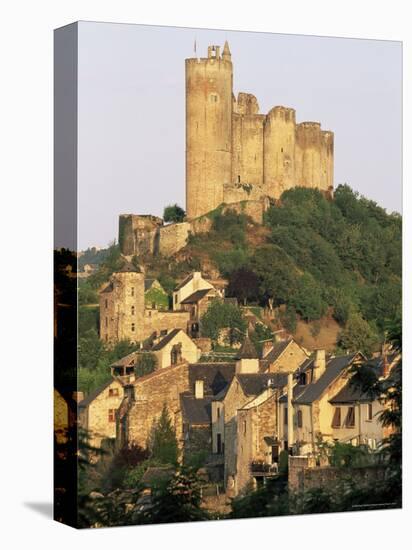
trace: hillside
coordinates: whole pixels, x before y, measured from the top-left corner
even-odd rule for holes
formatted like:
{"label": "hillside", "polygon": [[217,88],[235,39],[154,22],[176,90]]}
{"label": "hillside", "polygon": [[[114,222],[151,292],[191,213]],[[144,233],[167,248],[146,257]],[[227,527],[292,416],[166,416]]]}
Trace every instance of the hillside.
{"label": "hillside", "polygon": [[246,217],[229,211],[225,214],[213,213],[213,227],[209,233],[192,237],[187,246],[176,255],[172,261],[154,261],[148,267],[159,276],[179,277],[181,273],[193,269],[202,269],[209,276],[223,275],[229,279],[228,295],[237,297],[239,301],[273,307],[282,324],[302,341],[311,343],[315,346],[326,339],[329,346],[338,333],[336,322],[343,331],[340,346],[349,349],[358,345],[368,352],[382,340],[386,322],[401,314],[402,219],[398,213],[389,214],[375,203],[355,193],[346,184],[337,188],[333,200],[328,200],[317,190],[297,188],[285,192],[278,203],[270,208],[266,214],[264,226],[258,226]]}
{"label": "hillside", "polygon": [[[342,350],[359,348],[368,353],[377,348],[383,339],[386,323],[401,314],[402,220],[399,214],[389,214],[375,203],[355,193],[346,185],[337,187],[332,201],[315,189],[295,188],[284,193],[279,201],[266,212],[264,226],[255,224],[245,215],[228,210],[223,214],[219,209],[209,214],[212,220],[212,229],[208,233],[191,236],[187,245],[172,258],[153,257],[144,259],[148,277],[157,277],[167,291],[171,292],[176,282],[193,270],[201,270],[206,277],[216,278],[222,276],[229,280],[227,295],[237,297],[240,303],[262,307],[271,329],[284,327],[303,344],[311,348],[324,346],[330,350],[338,345]],[[112,245],[98,270],[80,287],[80,303],[96,303],[98,288],[110,275],[121,260],[118,248]]]}

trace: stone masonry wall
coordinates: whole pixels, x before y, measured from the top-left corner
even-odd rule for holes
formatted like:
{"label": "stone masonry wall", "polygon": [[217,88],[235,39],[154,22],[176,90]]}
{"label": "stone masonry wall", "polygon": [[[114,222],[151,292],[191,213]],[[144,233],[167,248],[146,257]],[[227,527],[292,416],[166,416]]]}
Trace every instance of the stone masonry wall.
{"label": "stone masonry wall", "polygon": [[134,383],[135,402],[132,405],[128,414],[127,431],[127,436],[129,444],[134,443],[146,448],[149,439],[156,422],[160,415],[164,404],[166,403],[171,419],[175,426],[177,438],[181,441],[182,435],[182,428],[180,418],[180,394],[185,391],[189,391],[189,380],[188,371],[189,367],[186,362],[176,366],[164,368],[144,377],[137,379]]}

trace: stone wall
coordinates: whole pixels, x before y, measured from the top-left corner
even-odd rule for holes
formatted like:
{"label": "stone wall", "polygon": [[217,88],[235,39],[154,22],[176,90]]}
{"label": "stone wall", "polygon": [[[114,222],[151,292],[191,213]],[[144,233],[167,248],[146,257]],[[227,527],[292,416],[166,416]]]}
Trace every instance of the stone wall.
{"label": "stone wall", "polygon": [[161,331],[177,329],[181,329],[187,332],[187,328],[190,317],[190,313],[185,311],[169,311],[149,310],[145,310],[145,315],[143,320],[142,339],[145,339],[149,337],[155,332],[159,335]]}
{"label": "stone wall", "polygon": [[127,426],[127,439],[129,444],[134,443],[146,448],[153,429],[165,403],[175,428],[178,441],[182,441],[182,428],[180,408],[180,393],[189,390],[188,363],[183,363],[179,365],[159,370],[144,377],[138,378],[134,383],[134,401],[128,413]]}
{"label": "stone wall", "polygon": [[382,465],[352,468],[338,468],[327,466],[317,467],[313,458],[296,456],[290,456],[288,476],[289,490],[299,492],[316,488],[327,488],[332,489],[343,482],[348,481],[353,482],[360,486],[375,482],[378,483],[384,479],[386,468]]}

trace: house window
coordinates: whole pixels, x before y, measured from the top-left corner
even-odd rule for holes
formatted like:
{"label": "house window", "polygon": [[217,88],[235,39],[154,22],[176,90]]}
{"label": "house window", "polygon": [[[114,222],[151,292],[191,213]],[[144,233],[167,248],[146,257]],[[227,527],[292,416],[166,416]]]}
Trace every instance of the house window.
{"label": "house window", "polygon": [[108,301],[106,298],[105,303],[105,307],[107,310],[108,306]]}
{"label": "house window", "polygon": [[367,420],[371,421],[373,418],[373,410],[372,403],[368,403],[367,406]]}
{"label": "house window", "polygon": [[341,426],[341,408],[336,406],[332,422],[332,428],[340,428]]}
{"label": "house window", "polygon": [[133,297],[134,296],[135,288],[133,287],[131,287],[131,296]]}
{"label": "house window", "polygon": [[348,407],[348,410],[346,418],[346,423],[345,421],[346,427],[347,427],[351,428],[355,426],[355,408],[353,407]]}
{"label": "house window", "polygon": [[175,294],[174,299],[174,303],[177,304],[178,300],[178,296],[179,295]]}
{"label": "house window", "polygon": [[298,381],[299,385],[306,385],[306,373],[300,373],[299,376]]}
{"label": "house window", "polygon": [[131,325],[131,331],[134,332],[135,330],[135,325],[133,322]]}
{"label": "house window", "polygon": [[286,407],[284,409],[284,425],[287,425],[288,423],[288,411]]}
{"label": "house window", "polygon": [[246,424],[246,421],[243,421],[243,433],[246,434],[246,426],[247,428]]}
{"label": "house window", "polygon": [[297,415],[297,426],[300,428],[302,428],[303,424],[303,418],[302,411],[300,410],[298,410]]}
{"label": "house window", "polygon": [[108,412],[108,421],[111,422],[115,422],[115,409],[109,409]]}
{"label": "house window", "polygon": [[107,329],[108,326],[108,319],[106,316],[105,321],[105,325]]}
{"label": "house window", "polygon": [[210,100],[212,103],[216,103],[218,101],[218,97],[217,94],[210,94]]}
{"label": "house window", "polygon": [[131,306],[131,315],[135,315],[135,306]]}
{"label": "house window", "polygon": [[109,397],[114,397],[119,395],[119,389],[117,388],[109,388]]}
{"label": "house window", "polygon": [[220,407],[217,407],[217,418],[220,419],[221,412],[220,411]]}
{"label": "house window", "polygon": [[222,440],[221,435],[219,432],[217,435],[217,454],[222,454]]}

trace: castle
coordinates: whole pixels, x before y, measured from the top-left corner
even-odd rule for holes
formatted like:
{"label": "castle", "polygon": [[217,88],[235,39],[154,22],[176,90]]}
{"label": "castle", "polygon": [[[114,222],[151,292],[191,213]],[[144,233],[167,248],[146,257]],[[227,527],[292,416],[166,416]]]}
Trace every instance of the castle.
{"label": "castle", "polygon": [[323,131],[319,122],[304,122],[296,124],[295,109],[275,105],[266,115],[259,113],[259,106],[255,95],[241,92],[236,99],[233,93],[233,68],[229,46],[226,41],[221,54],[219,46],[209,46],[207,58],[186,58],[186,218],[184,222],[165,225],[161,218],[146,215],[124,214],[119,217],[119,243],[123,254],[127,256],[136,255],[143,257],[148,254],[172,255],[185,246],[189,235],[209,231],[212,223],[205,215],[219,207],[245,213],[257,223],[262,223],[263,215],[269,204],[279,198],[285,190],[298,186],[318,189],[330,195],[333,191],[333,132]]}
{"label": "castle", "polygon": [[223,203],[234,203],[244,200],[259,200],[266,196],[276,200],[284,191],[295,186],[316,188],[330,193],[333,188],[333,132],[322,130],[319,122],[304,122],[296,124],[294,109],[278,106],[272,108],[267,115],[259,113],[259,106],[255,95],[240,92],[236,101],[233,91],[233,67],[228,43],[226,41],[221,54],[219,46],[208,46],[208,58],[186,58],[186,210],[189,219],[196,218],[214,209]]}

